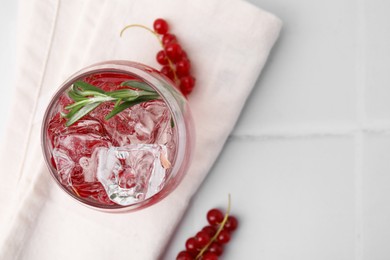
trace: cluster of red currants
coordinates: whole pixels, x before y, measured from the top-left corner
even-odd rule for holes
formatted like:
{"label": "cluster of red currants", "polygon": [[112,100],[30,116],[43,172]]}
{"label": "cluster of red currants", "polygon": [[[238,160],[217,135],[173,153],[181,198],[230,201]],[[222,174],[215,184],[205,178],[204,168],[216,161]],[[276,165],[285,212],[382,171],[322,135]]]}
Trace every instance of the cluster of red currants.
{"label": "cluster of red currants", "polygon": [[155,20],[153,25],[154,31],[158,34],[162,36],[161,41],[164,49],[158,52],[156,58],[159,64],[163,65],[161,72],[175,82],[178,86],[183,94],[186,96],[191,93],[195,84],[195,79],[190,72],[191,68],[191,64],[186,53],[182,48],[174,34],[168,33],[169,29],[168,23],[163,19],[160,18]]}
{"label": "cluster of red currants", "polygon": [[224,215],[219,209],[211,209],[207,214],[207,220],[210,225],[206,226],[193,237],[189,238],[186,242],[185,246],[186,250],[180,252],[177,256],[176,260],[192,260],[196,259],[201,260],[217,260],[219,256],[223,254],[223,248],[230,240],[232,232],[236,230],[238,225],[237,219],[233,216]]}

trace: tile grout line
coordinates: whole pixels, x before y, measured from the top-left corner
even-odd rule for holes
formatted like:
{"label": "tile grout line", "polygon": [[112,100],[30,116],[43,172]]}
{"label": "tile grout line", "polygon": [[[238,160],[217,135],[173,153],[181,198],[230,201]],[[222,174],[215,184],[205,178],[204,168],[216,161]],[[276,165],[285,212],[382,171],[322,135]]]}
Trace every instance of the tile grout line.
{"label": "tile grout line", "polygon": [[364,246],[363,241],[364,243],[363,236],[363,169],[362,171],[364,156],[364,134],[361,132],[355,134],[355,166],[354,170],[355,176],[354,184],[355,188],[354,187],[355,193],[355,260],[363,260],[363,252]]}
{"label": "tile grout line", "polygon": [[390,135],[390,127],[384,126],[359,126],[361,127],[356,127],[328,128],[324,128],[315,130],[307,128],[293,129],[284,130],[278,129],[263,131],[256,134],[230,134],[229,139],[240,140],[256,140],[289,139],[312,139],[316,138],[339,137],[356,137],[359,133],[362,134]]}
{"label": "tile grout line", "polygon": [[363,260],[364,256],[364,230],[363,207],[363,177],[364,155],[364,126],[367,122],[366,117],[365,92],[366,76],[365,66],[366,58],[366,28],[365,5],[365,0],[357,0],[356,5],[357,3],[356,25],[357,29],[356,34],[357,41],[356,50],[356,92],[357,96],[356,103],[356,117],[359,130],[355,134],[355,167],[354,171],[355,175],[355,248],[355,260]]}

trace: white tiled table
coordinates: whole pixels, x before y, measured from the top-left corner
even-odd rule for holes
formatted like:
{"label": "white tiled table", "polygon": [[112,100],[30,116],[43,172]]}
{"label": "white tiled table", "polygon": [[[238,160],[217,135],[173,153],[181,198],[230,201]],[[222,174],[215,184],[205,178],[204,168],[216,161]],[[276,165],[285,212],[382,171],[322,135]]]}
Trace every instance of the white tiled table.
{"label": "white tiled table", "polygon": [[170,259],[182,247],[186,238],[192,235],[205,224],[204,216],[208,209],[215,206],[225,207],[227,194],[231,192],[233,201],[232,210],[241,219],[241,226],[226,250],[225,259],[253,259],[282,260],[287,259],[314,260],[345,259],[368,260],[390,259],[390,157],[390,19],[390,1],[341,0],[315,1],[251,0],[251,2],[276,14],[284,21],[284,27],[280,38],[235,129],[218,161],[194,199],[192,205],[174,237],[166,258]]}
{"label": "white tiled table", "polygon": [[[390,259],[390,154],[390,14],[390,2],[383,0],[343,0],[317,1],[249,0],[255,4],[278,15],[284,22],[284,29],[235,129],[228,141],[222,154],[197,194],[166,252],[165,259],[172,259],[184,246],[185,240],[206,225],[205,214],[212,207],[226,207],[228,192],[232,197],[232,212],[240,219],[240,227],[225,250],[224,259],[258,259],[273,260],[296,259],[303,260],[340,259],[373,260]],[[2,35],[0,46],[0,67],[2,82],[1,91],[3,96],[11,93],[13,67],[15,62],[16,1],[5,0],[0,11],[0,28]],[[0,106],[1,111],[6,111],[10,102],[7,98]],[[0,135],[4,132],[5,122],[0,120]]]}

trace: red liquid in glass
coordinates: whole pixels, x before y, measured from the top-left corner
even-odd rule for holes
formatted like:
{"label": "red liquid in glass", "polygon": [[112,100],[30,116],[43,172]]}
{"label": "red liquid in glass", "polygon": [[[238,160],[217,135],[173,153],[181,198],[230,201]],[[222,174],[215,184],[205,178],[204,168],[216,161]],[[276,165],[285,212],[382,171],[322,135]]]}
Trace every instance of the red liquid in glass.
{"label": "red liquid in glass", "polygon": [[[98,166],[97,162],[102,163],[100,155],[112,149],[140,144],[157,144],[161,150],[166,152],[166,159],[171,163],[174,159],[176,149],[175,128],[172,123],[170,110],[162,99],[150,101],[135,105],[125,110],[108,120],[104,117],[113,109],[114,103],[110,102],[103,103],[90,113],[69,127],[65,126],[66,120],[60,114],[69,112],[64,108],[73,102],[65,91],[59,98],[51,114],[47,130],[50,149],[52,156],[51,160],[53,167],[57,170],[58,178],[63,186],[77,196],[92,202],[107,205],[115,205],[115,200],[111,199],[107,193],[107,187],[105,188],[96,173]],[[165,171],[165,176],[160,183],[152,184],[153,176],[156,163],[152,157],[153,153],[148,151],[136,153],[132,150],[125,153],[130,156],[135,155],[138,158],[116,159],[116,179],[121,188],[130,189],[136,187],[145,191],[134,195],[137,199],[141,200],[158,192],[162,187],[169,174],[169,170]],[[122,82],[136,79],[126,74],[111,72],[113,73],[95,73],[79,79],[106,91],[111,91],[128,87],[120,86]],[[152,187],[157,190],[148,191]],[[161,172],[161,167],[157,167]]]}

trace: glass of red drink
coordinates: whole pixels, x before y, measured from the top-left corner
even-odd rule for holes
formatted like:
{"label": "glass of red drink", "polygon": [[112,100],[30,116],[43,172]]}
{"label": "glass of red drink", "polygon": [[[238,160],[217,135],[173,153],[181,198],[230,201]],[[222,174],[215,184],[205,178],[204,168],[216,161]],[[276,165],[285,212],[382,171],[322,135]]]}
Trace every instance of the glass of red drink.
{"label": "glass of red drink", "polygon": [[[104,211],[115,212],[137,210],[154,204],[172,192],[182,179],[189,165],[192,147],[193,130],[191,117],[186,98],[174,87],[174,83],[156,70],[142,64],[126,61],[110,61],[90,66],[76,73],[62,85],[52,99],[44,116],[42,130],[42,146],[46,163],[52,176],[61,189],[78,201],[90,207]],[[99,105],[93,107],[89,112],[78,118],[77,113],[88,108],[83,101]],[[131,104],[107,120],[107,116],[115,109],[123,105],[125,101]],[[122,93],[135,95],[137,102],[123,100]],[[87,88],[77,88],[83,84]],[[70,119],[71,113],[76,120]]]}

